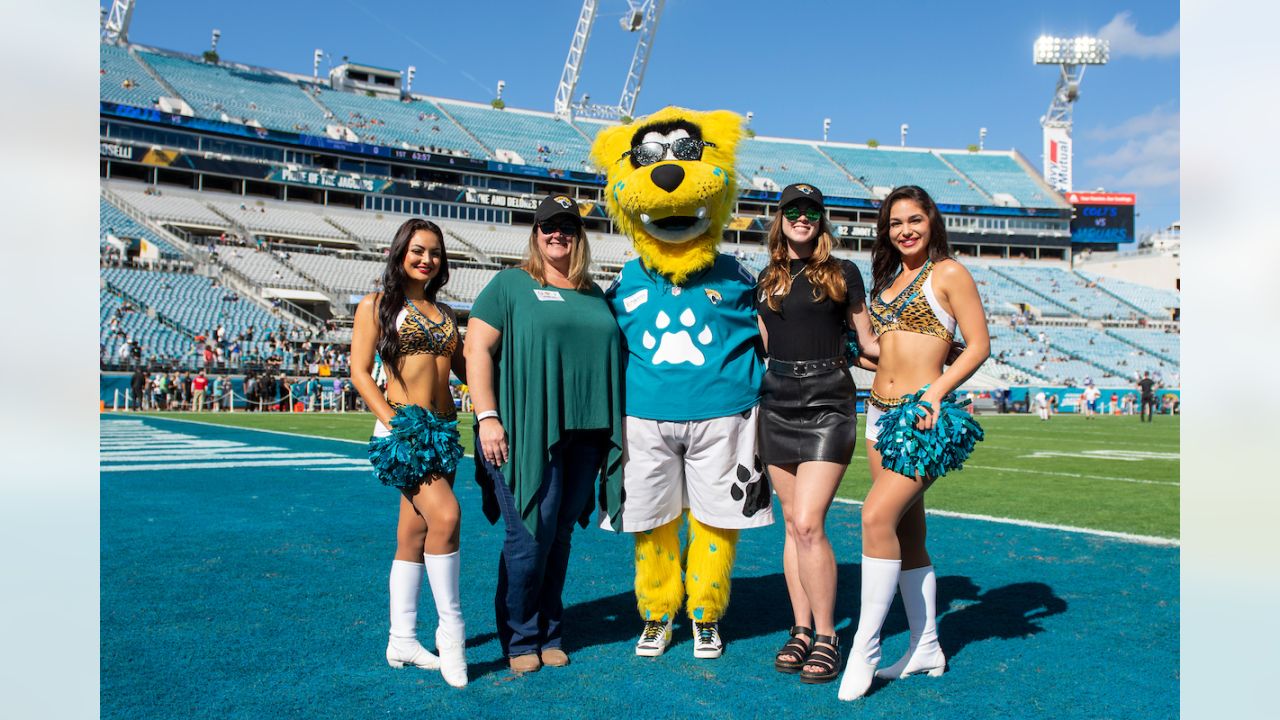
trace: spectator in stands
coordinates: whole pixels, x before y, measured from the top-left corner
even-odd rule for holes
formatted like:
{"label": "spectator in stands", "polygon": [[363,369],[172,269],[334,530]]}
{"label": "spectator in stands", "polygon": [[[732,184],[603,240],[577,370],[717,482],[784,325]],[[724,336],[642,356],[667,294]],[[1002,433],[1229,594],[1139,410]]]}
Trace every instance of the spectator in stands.
{"label": "spectator in stands", "polygon": [[830,254],[834,243],[821,192],[813,186],[796,184],[785,187],[767,233],[769,262],[759,274],[756,304],[761,332],[770,361],[763,382],[759,413],[759,457],[768,467],[768,476],[781,502],[785,523],[783,568],[794,619],[788,639],[775,656],[776,670],[800,674],[803,682],[824,683],[836,679],[841,664],[834,614],[837,570],[834,553],[825,532],[825,519],[854,450],[856,427],[855,387],[845,357],[847,327],[856,328],[861,354],[876,356],[879,352],[866,306],[866,294],[860,272],[853,263]]}
{"label": "spectator in stands", "polygon": [[[862,506],[861,600],[858,625],[838,695],[843,701],[862,697],[875,677],[896,678],[915,673],[941,674],[946,662],[937,640],[935,616],[936,579],[925,543],[924,493],[937,478],[959,467],[982,437],[981,428],[955,401],[954,391],[982,365],[991,349],[981,297],[969,272],[950,256],[945,224],[932,198],[919,186],[902,186],[889,193],[880,206],[872,255],[871,319],[881,347],[867,415],[868,455],[873,485]],[[900,585],[911,633],[907,653],[893,666],[879,670],[881,627]],[[958,328],[968,346],[944,369]]]}
{"label": "spectator in stands", "polygon": [[[499,641],[513,671],[517,673],[567,665],[570,659],[562,648],[563,593],[575,521],[590,516],[596,478],[604,464],[615,513],[621,487],[621,347],[618,327],[601,290],[590,278],[590,248],[577,203],[562,194],[545,197],[536,209],[523,264],[499,272],[480,293],[471,310],[466,349],[469,383],[478,424],[476,449],[477,477],[486,495],[486,517],[495,523],[500,515],[506,527],[495,600]],[[500,512],[490,511],[495,500]]]}
{"label": "spectator in stands", "polygon": [[[466,686],[465,628],[460,606],[459,577],[460,508],[452,488],[457,461],[462,455],[455,410],[448,390],[450,370],[465,378],[462,346],[452,308],[437,302],[437,293],[450,277],[442,230],[432,222],[414,218],[403,223],[394,236],[383,275],[383,291],[367,294],[357,306],[352,338],[352,381],[377,420],[369,453],[380,481],[401,491],[396,553],[390,575],[391,627],[386,657],[391,666],[439,667],[446,682],[457,687]],[[436,641],[440,656],[438,660],[422,647],[416,637],[416,606],[424,571],[428,579],[439,617]],[[380,358],[387,377],[385,396],[373,376],[375,354]]]}

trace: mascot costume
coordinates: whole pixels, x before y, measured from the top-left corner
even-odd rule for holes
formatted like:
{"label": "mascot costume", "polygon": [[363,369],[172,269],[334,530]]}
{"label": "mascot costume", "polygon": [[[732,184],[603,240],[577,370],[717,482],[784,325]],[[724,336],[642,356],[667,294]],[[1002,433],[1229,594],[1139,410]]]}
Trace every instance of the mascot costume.
{"label": "mascot costume", "polygon": [[[591,148],[593,164],[607,174],[607,209],[619,228],[632,240],[638,257],[628,262],[606,294],[627,343],[623,511],[610,528],[635,534],[635,586],[638,608],[645,624],[635,652],[642,656],[660,656],[671,641],[672,621],[684,602],[693,626],[695,658],[717,658],[723,650],[718,625],[728,605],[738,530],[773,523],[770,488],[756,452],[757,406],[763,370],[753,299],[755,278],[733,258],[717,250],[736,198],[735,149],[743,134],[741,117],[728,111],[698,112],[670,106],[631,124],[601,130]],[[690,513],[687,546],[682,552],[679,534],[685,509]]]}

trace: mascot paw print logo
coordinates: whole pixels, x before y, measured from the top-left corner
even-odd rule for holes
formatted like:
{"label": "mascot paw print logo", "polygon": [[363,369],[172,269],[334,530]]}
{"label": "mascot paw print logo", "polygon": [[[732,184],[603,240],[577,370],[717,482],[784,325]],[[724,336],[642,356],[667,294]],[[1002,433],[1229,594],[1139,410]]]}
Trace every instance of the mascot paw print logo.
{"label": "mascot paw print logo", "polygon": [[679,316],[678,321],[682,328],[672,332],[666,331],[672,324],[672,319],[664,311],[660,311],[655,320],[655,328],[662,333],[660,340],[646,330],[642,337],[643,346],[648,350],[657,349],[651,361],[653,365],[689,363],[701,367],[705,362],[705,357],[699,346],[706,346],[712,343],[713,337],[709,327],[705,324],[695,337],[689,334],[698,321],[691,308],[686,308]]}
{"label": "mascot paw print logo", "polygon": [[754,460],[754,471],[740,464],[737,467],[737,482],[733,483],[730,492],[732,498],[736,501],[744,501],[742,513],[746,517],[751,517],[770,506],[770,489],[763,472],[763,467],[760,459],[757,455]]}

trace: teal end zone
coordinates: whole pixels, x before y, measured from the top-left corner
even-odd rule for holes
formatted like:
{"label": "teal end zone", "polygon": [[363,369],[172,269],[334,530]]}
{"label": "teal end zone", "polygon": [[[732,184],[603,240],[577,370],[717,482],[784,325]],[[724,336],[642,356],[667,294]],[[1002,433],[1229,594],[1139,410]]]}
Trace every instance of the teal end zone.
{"label": "teal end zone", "polygon": [[[856,705],[836,701],[836,684],[806,685],[773,669],[773,657],[792,621],[781,570],[782,524],[741,532],[730,606],[720,625],[726,652],[718,660],[695,660],[687,621],[677,617],[673,644],[661,658],[637,658],[633,647],[642,627],[633,592],[633,538],[593,528],[576,530],[567,587],[564,646],[574,663],[513,678],[501,656],[493,622],[493,600],[502,530],[485,522],[468,462],[455,483],[462,509],[462,608],[467,623],[471,684],[462,691],[447,687],[436,671],[390,669],[383,656],[388,632],[387,582],[394,549],[398,496],[371,477],[362,444],[109,414],[102,417],[101,556],[101,715],[106,718],[465,717],[596,717],[614,710],[618,698],[663,698],[651,716],[706,717],[1172,718],[1179,713],[1179,550],[1084,534],[948,517],[930,516],[930,549],[938,575],[938,631],[950,668],[943,677],[880,682]],[[860,598],[858,508],[837,503],[826,524],[838,562],[837,629],[847,648]],[[885,664],[897,660],[909,636],[898,600],[883,631]],[[433,648],[434,606],[425,583],[419,603],[419,639]]]}

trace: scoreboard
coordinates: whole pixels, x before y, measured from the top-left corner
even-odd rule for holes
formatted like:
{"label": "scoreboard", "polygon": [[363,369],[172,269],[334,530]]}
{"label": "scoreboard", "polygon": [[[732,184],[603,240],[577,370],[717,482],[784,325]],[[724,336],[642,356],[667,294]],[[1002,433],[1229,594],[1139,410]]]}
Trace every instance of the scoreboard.
{"label": "scoreboard", "polygon": [[1131,193],[1069,192],[1065,195],[1074,208],[1070,229],[1073,244],[1103,244],[1116,245],[1132,243],[1136,240],[1135,227],[1135,213],[1136,195]]}

